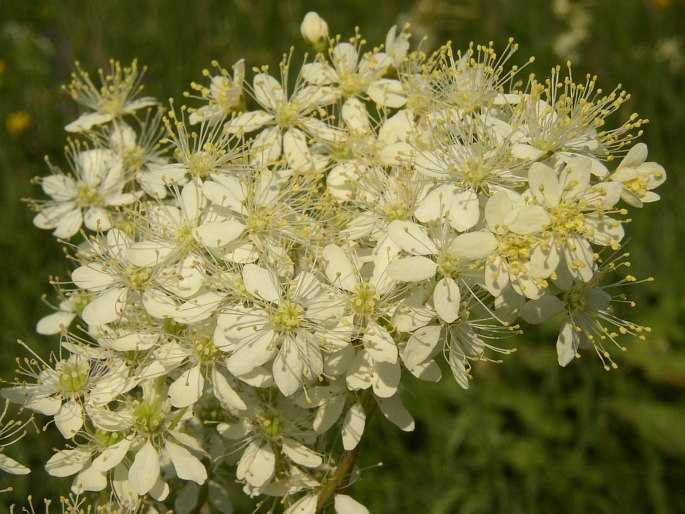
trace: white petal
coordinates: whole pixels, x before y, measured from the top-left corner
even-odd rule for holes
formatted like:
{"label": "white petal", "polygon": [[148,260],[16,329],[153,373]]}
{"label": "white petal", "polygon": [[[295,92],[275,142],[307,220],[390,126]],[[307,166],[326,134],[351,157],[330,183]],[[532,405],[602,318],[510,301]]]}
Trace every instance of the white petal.
{"label": "white petal", "polygon": [[268,442],[260,445],[255,442],[251,442],[244,452],[239,461],[237,467],[236,475],[239,480],[245,479],[252,486],[259,487],[263,485],[271,479],[275,470],[275,456]]}
{"label": "white petal", "polygon": [[558,361],[560,366],[565,366],[571,362],[577,353],[579,342],[579,336],[576,332],[572,323],[567,320],[562,327],[556,345],[558,356]]}
{"label": "white petal", "polygon": [[201,485],[207,480],[207,473],[205,467],[197,457],[193,456],[189,450],[173,443],[168,438],[165,442],[165,449],[173,464],[178,477],[184,480],[191,480]]}
{"label": "white petal", "polygon": [[79,118],[65,126],[65,131],[70,132],[80,132],[89,130],[93,126],[108,122],[112,119],[112,116],[108,114],[103,114],[96,112],[82,114]]}
{"label": "white petal", "polygon": [[436,284],[433,294],[433,301],[435,309],[441,319],[448,323],[454,322],[459,316],[461,302],[460,291],[458,286],[454,280],[450,277],[445,277]]}
{"label": "white petal", "polygon": [[350,43],[343,42],[336,45],[333,50],[332,57],[336,70],[339,74],[342,72],[353,73],[356,69],[358,58],[358,54],[356,48]]}
{"label": "white petal", "polygon": [[498,245],[496,237],[490,232],[482,231],[472,232],[462,234],[456,237],[450,245],[450,249],[459,257],[468,261],[472,261],[486,258],[490,255],[497,249]]}
{"label": "white petal", "polygon": [[263,330],[258,332],[246,334],[246,338],[226,361],[227,368],[234,376],[240,376],[248,373],[270,360],[276,351],[273,345],[274,334],[273,330]]}
{"label": "white petal", "polygon": [[87,207],[83,213],[83,217],[84,225],[90,230],[102,232],[109,230],[112,226],[109,219],[108,211],[99,207]]}
{"label": "white petal", "polygon": [[369,514],[368,509],[363,505],[347,495],[339,494],[334,495],[334,507],[336,514]]}
{"label": "white petal", "polygon": [[195,231],[195,236],[200,243],[211,249],[219,248],[224,246],[238,238],[243,232],[245,227],[241,222],[228,220],[226,221],[220,221],[206,222],[199,226]]}
{"label": "white petal", "polygon": [[434,277],[437,270],[437,264],[433,261],[426,257],[417,256],[404,258],[398,260],[390,263],[387,268],[387,274],[394,280],[405,282],[422,281]]}
{"label": "white petal", "polygon": [[449,208],[448,218],[451,226],[461,232],[465,231],[473,227],[478,221],[480,217],[480,210],[478,198],[475,192],[471,191],[461,191],[455,195],[455,197]]}
{"label": "white petal", "polygon": [[284,396],[289,396],[296,392],[301,385],[304,366],[302,359],[297,350],[296,344],[288,338],[285,338],[281,348],[274,360],[272,369],[275,383]]}
{"label": "white petal", "polygon": [[222,405],[231,409],[246,410],[247,406],[242,399],[230,385],[227,379],[214,367],[212,370],[211,381],[212,379],[213,390],[216,397]]}
{"label": "white petal", "polygon": [[558,206],[561,198],[562,190],[554,170],[548,166],[537,162],[531,166],[528,174],[529,188],[539,203],[550,208]]}
{"label": "white petal", "polygon": [[413,418],[402,402],[400,393],[388,398],[377,398],[377,402],[383,415],[391,422],[404,431],[413,431],[415,426]]}
{"label": "white petal", "polygon": [[73,449],[61,450],[50,458],[47,462],[45,466],[46,471],[52,476],[59,477],[64,477],[72,475],[82,470],[90,459],[91,451],[88,447],[78,447]]}
{"label": "white petal", "polygon": [[365,106],[362,102],[355,98],[350,98],[343,103],[342,112],[342,116],[343,120],[352,130],[360,132],[368,132],[370,128],[369,116]]}
{"label": "white petal", "polygon": [[281,85],[276,79],[265,73],[260,73],[254,76],[253,82],[255,98],[261,105],[269,109],[274,110],[283,102],[285,101],[285,94]]}
{"label": "white petal", "polygon": [[200,366],[198,365],[182,373],[179,378],[172,383],[169,388],[168,394],[173,406],[177,408],[187,407],[197,402],[202,394],[204,386],[204,379],[201,372]]}
{"label": "white petal", "polygon": [[374,365],[374,373],[372,379],[372,386],[374,394],[378,397],[387,398],[395,394],[399,385],[401,377],[401,368],[398,361],[394,363],[384,362],[376,362]]}
{"label": "white petal", "polygon": [[52,335],[57,334],[68,327],[76,316],[75,312],[58,311],[42,318],[36,325],[36,332],[42,335]]}
{"label": "white petal", "polygon": [[174,246],[166,243],[149,241],[140,241],[129,246],[126,252],[126,259],[132,264],[139,267],[151,267],[156,265],[163,261],[175,250]]}
{"label": "white petal", "polygon": [[107,288],[116,282],[116,278],[104,270],[100,264],[87,264],[79,267],[72,272],[72,280],[80,288],[93,291],[97,291]]}
{"label": "white petal", "polygon": [[82,313],[82,318],[92,327],[103,325],[116,320],[123,314],[126,305],[128,294],[128,290],[124,288],[113,288],[97,297],[86,305]]}
{"label": "white petal", "polygon": [[396,108],[402,107],[407,101],[407,95],[400,81],[392,79],[381,79],[375,81],[370,84],[367,92],[371,99],[378,104],[385,107]]}
{"label": "white petal", "polygon": [[414,332],[407,342],[402,355],[403,362],[407,368],[412,368],[430,358],[435,350],[440,339],[440,335],[443,328],[439,325],[433,325],[420,328]]}
{"label": "white petal", "polygon": [[517,234],[522,235],[535,234],[540,232],[550,224],[550,219],[546,211],[542,206],[534,205],[524,205],[511,212],[507,218],[506,223],[511,231]]}
{"label": "white petal", "polygon": [[389,223],[388,232],[392,240],[404,250],[414,255],[419,255],[438,254],[437,248],[426,232],[425,229],[417,224],[406,221],[396,220]]}
{"label": "white petal", "polygon": [[415,210],[414,216],[420,221],[424,223],[436,220],[445,215],[454,201],[456,196],[461,190],[451,185],[443,185],[434,189],[420,202]]}
{"label": "white petal", "polygon": [[348,256],[339,246],[331,244],[324,248],[323,255],[326,275],[330,283],[347,291],[353,292],[359,280],[357,275],[354,270],[351,260]]}
{"label": "white petal", "polygon": [[30,473],[31,471],[30,469],[11,458],[0,452],[0,470],[15,475],[22,475]]}
{"label": "white petal", "polygon": [[283,152],[286,158],[288,164],[294,171],[310,171],[314,170],[314,162],[308,147],[305,134],[300,129],[291,128],[284,133],[283,140]]}
{"label": "white petal", "polygon": [[619,169],[624,167],[631,168],[635,168],[639,166],[647,160],[648,154],[648,149],[646,144],[642,143],[638,143],[630,149],[621,162],[618,167]]}
{"label": "white petal", "polygon": [[354,449],[358,444],[364,432],[366,417],[364,410],[360,403],[356,403],[351,406],[346,415],[342,427],[342,437],[344,449],[347,451]]}
{"label": "white petal", "polygon": [[78,474],[71,489],[78,494],[82,493],[84,491],[102,491],[107,485],[107,478],[105,473],[100,470],[91,467],[84,470]]}
{"label": "white petal", "polygon": [[83,425],[83,410],[80,404],[72,399],[63,404],[54,416],[55,422],[57,427],[63,436],[68,439],[72,438],[76,435]]}
{"label": "white petal", "polygon": [[144,495],[151,490],[158,480],[160,471],[159,455],[150,441],[147,441],[137,453],[129,470],[128,477],[135,492],[140,495]]}
{"label": "white petal", "polygon": [[278,278],[275,273],[271,271],[253,264],[246,264],[243,269],[243,279],[246,290],[251,294],[270,302],[277,302],[280,298],[280,291]]}
{"label": "white petal", "polygon": [[115,467],[122,461],[129,449],[132,443],[132,438],[126,438],[106,448],[92,463],[92,467],[101,471],[105,472]]}
{"label": "white petal", "polygon": [[227,122],[225,130],[230,133],[235,133],[240,134],[246,132],[251,132],[262,127],[273,120],[273,116],[262,110],[246,112],[239,115]]}
{"label": "white petal", "polygon": [[306,446],[292,439],[286,437],[282,439],[282,450],[292,461],[306,467],[315,468],[322,464],[322,457]]}
{"label": "white petal", "polygon": [[345,405],[345,395],[338,395],[334,396],[318,408],[312,422],[312,428],[319,434],[323,434],[337,422]]}
{"label": "white petal", "polygon": [[318,495],[311,495],[311,494],[302,498],[295,503],[286,510],[283,514],[315,514],[318,499]]}
{"label": "white petal", "polygon": [[557,297],[551,294],[546,294],[535,300],[528,301],[525,305],[522,306],[519,312],[520,317],[530,324],[539,324],[556,316],[566,309],[566,304]]}
{"label": "white petal", "polygon": [[387,330],[374,321],[369,321],[368,327],[363,337],[363,343],[366,350],[375,362],[385,362],[394,363],[397,361],[398,353],[397,347],[393,338]]}

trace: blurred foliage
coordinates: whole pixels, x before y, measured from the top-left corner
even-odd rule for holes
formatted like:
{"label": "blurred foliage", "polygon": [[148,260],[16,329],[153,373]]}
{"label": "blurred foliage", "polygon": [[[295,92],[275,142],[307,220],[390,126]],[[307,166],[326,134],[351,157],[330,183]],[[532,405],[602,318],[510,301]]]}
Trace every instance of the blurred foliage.
{"label": "blurred foliage", "polygon": [[[629,228],[635,275],[656,278],[627,292],[639,306],[626,316],[654,328],[647,342],[628,342],[629,351],[617,357],[621,368],[608,374],[590,355],[562,370],[556,366],[554,326],[530,331],[503,365],[477,365],[472,389],[464,392],[447,376],[438,384],[412,383],[406,400],[417,421],[416,431],[405,435],[378,418],[366,434],[359,463],[363,470],[353,493],[375,513],[415,512],[437,514],[588,512],[661,514],[685,512],[685,346],[685,302],[682,257],[685,253],[685,175],[680,171],[685,161],[685,98],[685,0],[394,0],[370,3],[366,0],[309,1],[295,0],[195,0],[191,2],[152,0],[89,1],[85,0],[0,1],[0,253],[0,323],[3,328],[1,374],[11,380],[15,356],[26,354],[12,342],[21,336],[44,356],[56,348],[56,342],[33,335],[33,324],[50,310],[38,300],[48,291],[48,274],[68,274],[68,264],[50,235],[32,227],[31,214],[19,199],[38,194],[29,179],[46,171],[42,156],[48,154],[59,164],[65,137],[62,127],[78,113],[57,85],[68,81],[72,61],[79,60],[85,69],[94,70],[112,57],[126,62],[135,58],[147,65],[146,92],[161,98],[178,97],[214,58],[226,66],[244,56],[249,65],[275,64],[291,45],[303,51],[298,26],[306,10],[316,9],[335,31],[349,36],[356,24],[371,43],[382,42],[389,26],[411,20],[416,34],[426,35],[425,47],[450,39],[462,49],[469,41],[494,41],[501,49],[511,34],[520,44],[519,64],[532,54],[538,58],[528,70],[540,75],[567,57],[559,49],[561,33],[578,35],[574,49],[574,76],[595,73],[606,90],[621,82],[634,98],[617,116],[616,125],[634,110],[650,120],[643,139],[650,147],[650,159],[663,164],[670,174],[659,203],[646,206]],[[38,438],[31,434],[8,452],[36,470],[28,478],[0,477],[0,487],[12,484],[16,492],[0,494],[0,503],[23,502],[30,490],[36,498],[66,494],[70,480],[48,479],[41,467],[53,447],[64,444],[47,431]],[[249,511],[244,501],[236,497],[236,512]]]}

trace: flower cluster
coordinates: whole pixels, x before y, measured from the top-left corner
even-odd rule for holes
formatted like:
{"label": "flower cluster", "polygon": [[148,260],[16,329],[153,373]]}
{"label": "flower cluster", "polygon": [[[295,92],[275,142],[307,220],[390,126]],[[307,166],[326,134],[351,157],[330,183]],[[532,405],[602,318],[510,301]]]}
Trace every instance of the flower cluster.
{"label": "flower cluster", "polygon": [[403,378],[408,374],[432,382],[442,378],[438,358],[443,355],[457,383],[468,389],[472,363],[515,351],[510,342],[521,330],[520,320],[536,324],[555,318],[561,327],[557,343],[559,364],[566,365],[584,348],[593,349],[607,368],[615,366],[609,352],[622,333],[640,337],[649,329],[619,318],[612,305],[626,300],[609,288],[636,280],[630,275],[611,283],[612,272],[627,265],[622,249],[627,210],[659,199],[653,190],[667,178],[662,167],[647,160],[646,145],[634,142],[644,122],[634,115],[617,128],[606,128],[609,116],[629,98],[620,88],[604,94],[591,76],[575,83],[569,69],[556,68],[543,81],[507,64],[517,47],[511,40],[500,57],[491,45],[472,45],[460,52],[447,45],[430,54],[411,47],[408,29],[391,28],[383,45],[369,49],[361,35],[329,38],[327,23],[311,12],[302,24],[302,35],[317,51],[297,69],[288,54],[275,74],[268,67],[256,68],[250,80],[242,60],[227,69],[216,63],[186,96],[196,104],[163,110],[153,98],[138,98],[142,76],[135,63],[100,72],[99,86],[80,67],[67,91],[88,110],[69,126],[68,171],[50,165],[51,174],[39,180],[47,200],[34,200],[35,224],[68,242],[74,268],[68,281],[55,281],[60,298],[56,312],[39,321],[37,332],[61,336],[60,357],[46,362],[34,359],[20,370],[24,379],[3,390],[4,397],[52,418],[68,444],[46,462],[50,475],[73,476],[73,492],[102,491],[125,512],[145,506],[191,513],[204,500],[222,512],[232,512],[224,485],[237,478],[246,493],[290,513],[312,514],[332,505],[338,514],[369,512],[341,490],[354,476],[354,457],[368,418],[376,410],[402,430],[413,430],[413,418],[402,402]]}

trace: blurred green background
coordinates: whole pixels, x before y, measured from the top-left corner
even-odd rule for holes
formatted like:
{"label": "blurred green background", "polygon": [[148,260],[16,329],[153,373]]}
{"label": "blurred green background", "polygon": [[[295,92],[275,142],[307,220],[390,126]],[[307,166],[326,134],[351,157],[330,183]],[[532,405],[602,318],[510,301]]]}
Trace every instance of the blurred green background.
{"label": "blurred green background", "polygon": [[[416,431],[407,435],[377,418],[366,434],[359,463],[364,470],[352,493],[376,514],[397,513],[685,513],[685,356],[684,337],[685,175],[681,172],[685,159],[685,2],[681,0],[424,0],[306,2],[298,0],[124,0],[114,1],[56,0],[0,0],[0,325],[2,329],[0,372],[11,380],[17,354],[23,354],[14,341],[22,337],[44,356],[56,348],[56,341],[33,335],[34,322],[51,311],[39,299],[51,290],[46,282],[50,274],[66,275],[68,266],[52,236],[31,226],[31,213],[19,199],[40,193],[29,180],[48,171],[42,159],[48,153],[57,164],[63,162],[64,125],[76,117],[77,109],[58,87],[67,81],[73,60],[92,72],[112,57],[129,63],[134,57],[149,68],[145,80],[147,92],[162,99],[180,96],[213,58],[227,66],[243,56],[249,65],[275,64],[291,45],[302,51],[298,26],[305,12],[315,9],[328,21],[331,32],[349,36],[357,25],[372,45],[382,43],[389,26],[411,20],[415,33],[427,35],[427,47],[452,39],[456,47],[492,40],[502,49],[511,35],[521,46],[513,61],[522,65],[530,54],[538,58],[529,70],[543,76],[555,64],[571,58],[577,78],[595,72],[605,90],[620,82],[634,97],[615,117],[616,126],[634,111],[651,120],[642,139],[650,146],[650,158],[665,165],[670,178],[659,191],[663,201],[645,207],[628,227],[634,275],[656,278],[627,292],[639,305],[625,316],[654,328],[647,342],[625,341],[630,351],[616,356],[620,368],[609,373],[590,355],[562,370],[556,365],[554,327],[530,331],[503,365],[476,366],[472,389],[463,392],[447,375],[439,385],[410,382],[407,402],[417,419]],[[13,484],[15,492],[0,494],[0,505],[23,501],[30,491],[37,498],[66,494],[71,480],[48,480],[41,467],[53,448],[64,444],[48,432],[30,436],[7,451],[36,470],[29,477],[0,476],[0,488]]]}

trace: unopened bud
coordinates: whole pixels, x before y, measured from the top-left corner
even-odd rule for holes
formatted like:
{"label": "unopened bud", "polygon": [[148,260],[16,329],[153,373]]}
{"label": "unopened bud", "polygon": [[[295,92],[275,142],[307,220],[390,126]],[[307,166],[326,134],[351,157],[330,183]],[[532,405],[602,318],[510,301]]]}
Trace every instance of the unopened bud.
{"label": "unopened bud", "polygon": [[319,16],[316,12],[310,11],[305,16],[300,26],[301,34],[306,42],[318,51],[320,51],[324,49],[326,45],[328,36],[328,26],[325,20]]}

